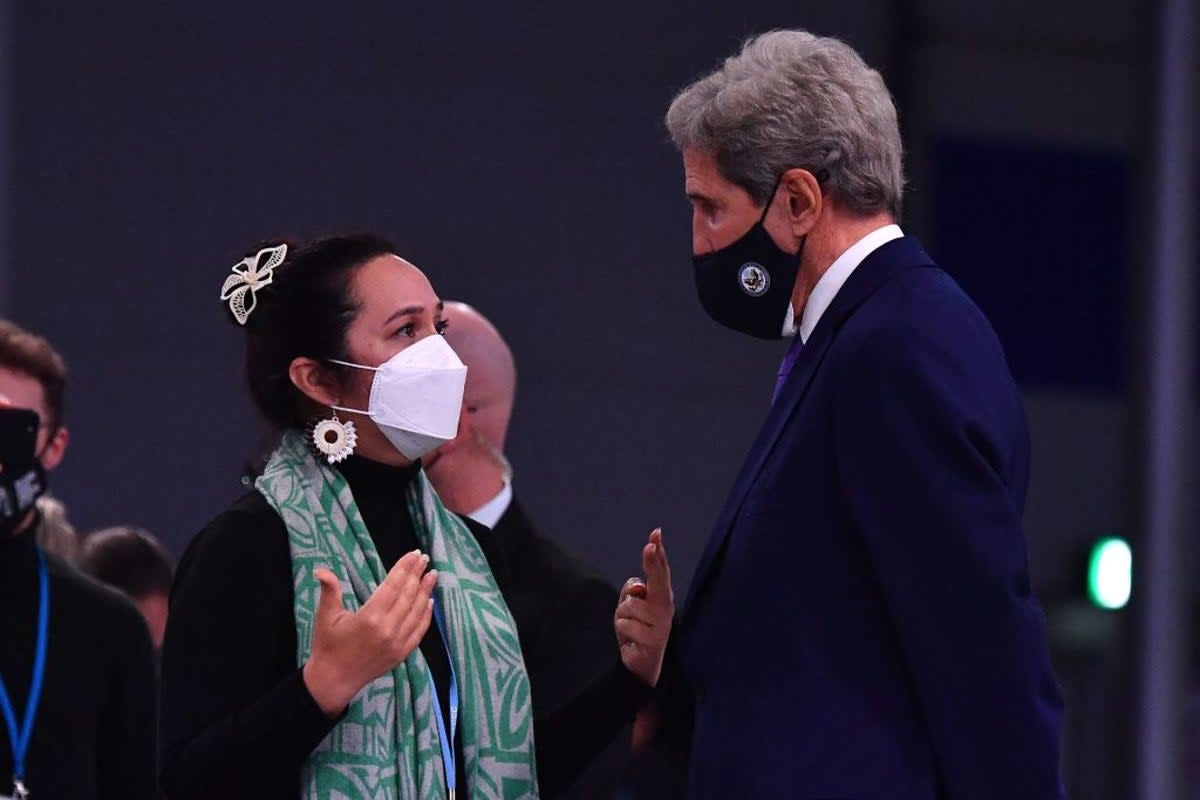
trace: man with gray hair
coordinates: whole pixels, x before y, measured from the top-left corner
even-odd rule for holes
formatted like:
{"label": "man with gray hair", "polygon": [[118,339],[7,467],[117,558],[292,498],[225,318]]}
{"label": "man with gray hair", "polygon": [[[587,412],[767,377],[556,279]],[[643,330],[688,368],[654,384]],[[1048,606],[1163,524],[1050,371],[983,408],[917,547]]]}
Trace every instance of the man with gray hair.
{"label": "man with gray hair", "polygon": [[770,409],[722,510],[694,577],[676,639],[692,707],[691,792],[695,797],[844,798],[864,800],[1046,800],[1063,796],[1058,768],[1062,702],[1049,662],[1042,615],[1031,592],[1022,522],[1030,459],[1028,431],[1020,397],[996,335],[979,309],[898,224],[903,196],[902,148],[894,104],[880,76],[843,42],[798,31],[776,31],[749,40],[735,56],[676,96],[665,121],[682,156],[692,216],[695,281],[702,306],[715,321],[751,337],[793,339],[780,368]]}

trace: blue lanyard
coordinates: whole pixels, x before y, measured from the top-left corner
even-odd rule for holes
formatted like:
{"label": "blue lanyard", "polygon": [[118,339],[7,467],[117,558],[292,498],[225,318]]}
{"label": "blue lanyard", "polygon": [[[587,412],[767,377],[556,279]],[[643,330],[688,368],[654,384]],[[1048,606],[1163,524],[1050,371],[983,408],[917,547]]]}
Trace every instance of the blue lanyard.
{"label": "blue lanyard", "polygon": [[0,676],[0,709],[3,713],[11,745],[14,768],[13,784],[16,797],[28,796],[23,781],[25,777],[25,757],[27,753],[43,685],[48,637],[49,603],[49,585],[47,568],[41,550],[36,550],[39,573],[39,604],[33,673],[22,726],[18,728],[12,703],[2,676]]}
{"label": "blue lanyard", "polygon": [[450,725],[448,730],[445,722],[431,669],[429,672],[429,678],[433,699],[433,707],[437,724],[447,785],[449,800],[455,800],[457,777],[455,757],[455,740],[459,711],[459,690],[447,630],[440,604],[435,601],[434,608],[434,617],[445,647],[450,671],[449,709],[450,713]]}

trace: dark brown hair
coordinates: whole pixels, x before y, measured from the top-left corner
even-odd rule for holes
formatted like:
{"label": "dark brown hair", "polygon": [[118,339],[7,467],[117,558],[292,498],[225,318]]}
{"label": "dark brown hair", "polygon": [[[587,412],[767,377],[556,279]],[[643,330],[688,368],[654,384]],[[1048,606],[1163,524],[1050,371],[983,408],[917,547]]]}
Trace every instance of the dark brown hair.
{"label": "dark brown hair", "polygon": [[[327,237],[305,245],[289,243],[285,260],[274,269],[272,283],[257,291],[255,306],[244,326],[247,337],[245,373],[254,404],[265,419],[278,429],[305,427],[305,398],[291,382],[288,369],[296,357],[346,360],[346,332],[360,309],[351,293],[351,282],[356,269],[377,256],[395,254],[395,246],[372,233]],[[251,258],[265,247],[277,246],[280,241],[256,247],[246,257]],[[226,303],[226,312],[236,321]]]}
{"label": "dark brown hair", "polygon": [[62,425],[64,417],[64,399],[67,380],[67,367],[62,357],[47,340],[22,328],[11,321],[0,319],[0,366],[26,374],[36,380],[41,385],[51,419],[47,423],[52,432]]}

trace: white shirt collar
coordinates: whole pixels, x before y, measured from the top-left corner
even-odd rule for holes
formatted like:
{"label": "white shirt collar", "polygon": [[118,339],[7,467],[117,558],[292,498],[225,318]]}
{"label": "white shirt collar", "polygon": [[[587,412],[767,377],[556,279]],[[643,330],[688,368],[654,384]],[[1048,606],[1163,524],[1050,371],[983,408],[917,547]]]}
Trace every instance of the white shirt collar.
{"label": "white shirt collar", "polygon": [[[802,313],[798,332],[804,342],[810,338],[819,321],[853,271],[872,253],[884,244],[904,236],[898,224],[889,224],[873,231],[860,239],[839,256],[818,281],[807,300]],[[790,303],[784,326],[785,335],[795,328],[794,320],[795,315]]]}
{"label": "white shirt collar", "polygon": [[792,303],[789,302],[786,310],[782,333],[784,338],[789,338],[797,334],[797,327],[795,321],[795,312]]}
{"label": "white shirt collar", "polygon": [[512,485],[510,480],[505,479],[501,490],[490,500],[474,511],[466,515],[471,519],[490,528],[494,528],[509,507],[513,497]]}

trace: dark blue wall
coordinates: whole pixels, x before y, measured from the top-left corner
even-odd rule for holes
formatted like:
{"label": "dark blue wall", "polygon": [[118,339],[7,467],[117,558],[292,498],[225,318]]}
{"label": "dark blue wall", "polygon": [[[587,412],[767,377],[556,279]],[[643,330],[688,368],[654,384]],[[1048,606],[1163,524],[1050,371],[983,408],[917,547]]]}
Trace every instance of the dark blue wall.
{"label": "dark blue wall", "polygon": [[738,4],[549,4],[537,10],[505,4],[376,4],[254,3],[140,3],[105,12],[82,2],[13,3],[14,75],[9,309],[19,321],[50,336],[70,360],[72,448],[54,483],[82,528],[132,521],[157,531],[176,550],[240,491],[241,466],[259,438],[240,380],[241,338],[220,313],[217,290],[243,249],[264,238],[373,227],[399,242],[404,255],[426,270],[443,297],[467,299],[491,316],[514,346],[522,376],[510,448],[519,490],[541,523],[615,578],[636,568],[640,542],[651,526],[664,525],[680,581],[686,581],[725,490],[767,406],[779,349],[727,334],[702,316],[690,285],[688,217],[678,159],[660,122],[673,91],[732,51],[743,35],[771,27],[804,25],[845,36],[876,61],[882,58],[887,4],[862,0],[824,9],[770,1],[747,11]]}
{"label": "dark blue wall", "polygon": [[941,137],[932,144],[930,196],[936,257],[942,260],[990,318],[1005,345],[1013,371],[1025,387],[1114,396],[1124,390],[1124,366],[1133,309],[1131,260],[1135,253],[1132,240],[1137,188],[1129,158],[1120,153],[1081,152],[1043,145]]}

